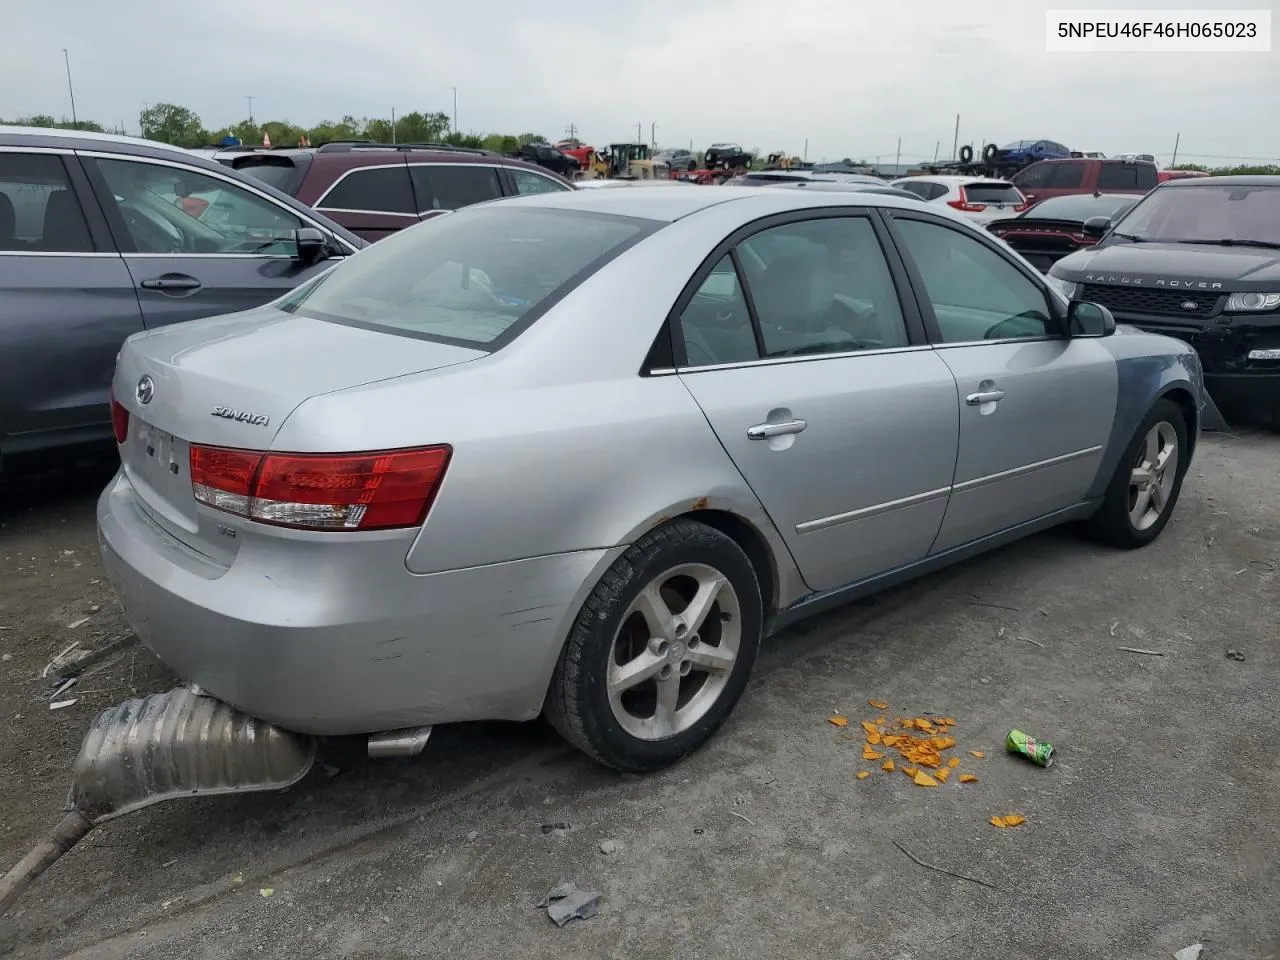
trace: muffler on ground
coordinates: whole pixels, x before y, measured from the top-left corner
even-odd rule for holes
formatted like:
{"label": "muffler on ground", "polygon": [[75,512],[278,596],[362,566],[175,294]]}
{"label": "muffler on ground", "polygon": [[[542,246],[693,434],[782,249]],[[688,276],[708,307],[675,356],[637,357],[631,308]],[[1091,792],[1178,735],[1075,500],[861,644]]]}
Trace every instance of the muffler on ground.
{"label": "muffler on ground", "polygon": [[37,876],[95,827],[110,820],[166,800],[189,797],[283,790],[302,779],[314,763],[317,745],[312,738],[295,734],[241,712],[227,704],[186,687],[121,703],[101,713],[92,724],[75,762],[66,814],[49,835],[0,880],[0,914],[4,913]]}

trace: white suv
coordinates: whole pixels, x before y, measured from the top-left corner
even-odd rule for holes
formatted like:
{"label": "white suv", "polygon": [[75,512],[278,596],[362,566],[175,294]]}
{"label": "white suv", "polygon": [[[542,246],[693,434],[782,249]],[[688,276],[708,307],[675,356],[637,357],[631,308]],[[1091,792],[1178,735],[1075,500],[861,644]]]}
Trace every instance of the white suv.
{"label": "white suv", "polygon": [[915,193],[927,202],[945,204],[972,221],[984,223],[1025,211],[1030,204],[1016,186],[1004,180],[957,176],[936,176],[930,175],[902,178],[892,181],[890,185]]}

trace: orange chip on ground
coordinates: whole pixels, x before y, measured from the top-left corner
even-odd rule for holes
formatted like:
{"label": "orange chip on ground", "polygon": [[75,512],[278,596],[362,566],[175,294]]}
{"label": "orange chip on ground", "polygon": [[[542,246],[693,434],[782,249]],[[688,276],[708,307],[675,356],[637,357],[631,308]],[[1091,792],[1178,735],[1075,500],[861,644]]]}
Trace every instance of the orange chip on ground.
{"label": "orange chip on ground", "polygon": [[1003,819],[1006,827],[1016,827],[1024,823],[1026,819],[1024,816],[1017,814],[1012,814],[1010,815],[1005,815]]}
{"label": "orange chip on ground", "polygon": [[1006,826],[1001,816],[992,816],[989,822],[996,827],[1004,829]]}
{"label": "orange chip on ground", "polygon": [[916,785],[926,787],[934,787],[938,786],[938,781],[928,774],[922,772],[918,772],[913,778],[913,781]]}
{"label": "orange chip on ground", "polygon": [[876,730],[870,730],[865,733],[866,743],[877,745],[882,742],[881,734]]}
{"label": "orange chip on ground", "polygon": [[886,759],[884,763],[881,767],[881,769],[887,772],[891,772],[895,769],[895,765],[893,759]]}
{"label": "orange chip on ground", "polygon": [[828,722],[837,727],[845,727],[848,723],[848,718],[840,715],[833,715],[828,718]]}
{"label": "orange chip on ground", "polygon": [[972,774],[964,773],[959,776],[958,779],[960,783],[968,783],[977,782],[977,777]]}
{"label": "orange chip on ground", "polygon": [[968,751],[970,755],[976,758],[981,759],[985,757],[984,751],[978,750],[971,750]]}
{"label": "orange chip on ground", "polygon": [[927,718],[916,718],[914,721],[915,728],[924,732],[932,734],[937,731],[935,727]]}
{"label": "orange chip on ground", "polygon": [[917,768],[913,767],[902,767],[901,769],[904,774],[910,778],[914,778],[918,772]]}
{"label": "orange chip on ground", "polygon": [[949,726],[953,726],[957,724],[957,720],[955,718],[947,717],[938,718],[936,722],[945,725]]}
{"label": "orange chip on ground", "polygon": [[873,750],[870,745],[864,744],[863,749],[863,759],[871,761],[883,759],[885,755],[883,752]]}
{"label": "orange chip on ground", "polygon": [[956,742],[954,738],[949,736],[936,736],[931,739],[933,746],[940,750],[948,749],[955,746]]}
{"label": "orange chip on ground", "polygon": [[863,771],[859,772],[855,777],[859,780],[863,780],[869,776],[869,771]]}
{"label": "orange chip on ground", "polygon": [[888,708],[889,704],[885,701],[872,699],[867,701],[870,706],[878,710],[884,710]]}
{"label": "orange chip on ground", "polygon": [[933,775],[935,779],[941,783],[945,783],[951,773],[950,769],[944,768],[939,770]]}
{"label": "orange chip on ground", "polygon": [[949,766],[952,768],[958,767],[961,761],[959,757],[954,757],[949,760]]}

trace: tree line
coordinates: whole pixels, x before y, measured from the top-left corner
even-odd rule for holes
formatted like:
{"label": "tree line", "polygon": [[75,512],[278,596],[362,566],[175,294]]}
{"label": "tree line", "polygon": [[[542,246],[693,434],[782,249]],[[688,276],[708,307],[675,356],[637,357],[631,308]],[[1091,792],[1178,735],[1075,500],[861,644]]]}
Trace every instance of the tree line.
{"label": "tree line", "polygon": [[[411,112],[393,119],[345,116],[337,121],[323,121],[309,128],[285,121],[260,122],[251,118],[213,130],[207,129],[194,111],[182,105],[159,103],[146,107],[138,117],[142,137],[184,148],[216,147],[227,137],[237,138],[246,146],[260,145],[266,135],[273,146],[296,146],[302,143],[317,144],[339,140],[366,139],[384,143],[445,143],[456,146],[485,149],[506,154],[515,153],[525,144],[549,142],[543,135],[528,132],[519,134],[466,134],[451,129],[450,117],[445,112]],[[33,115],[10,121],[0,119],[0,124],[121,133],[125,130],[107,128],[93,121],[71,121],[46,115]],[[1242,165],[1212,168],[1201,165],[1183,163],[1169,169],[1198,170],[1217,175],[1280,175],[1280,165]],[[844,158],[843,163],[852,165],[865,163]]]}

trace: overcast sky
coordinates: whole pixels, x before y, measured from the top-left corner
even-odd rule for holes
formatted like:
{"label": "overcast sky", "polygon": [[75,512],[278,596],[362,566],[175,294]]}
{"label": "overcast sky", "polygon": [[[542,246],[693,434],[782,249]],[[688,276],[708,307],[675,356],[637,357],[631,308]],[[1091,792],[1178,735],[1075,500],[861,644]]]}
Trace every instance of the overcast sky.
{"label": "overcast sky", "polygon": [[[389,0],[221,0],[193,3],[171,0],[28,0],[18,3],[0,35],[0,118],[36,113],[70,115],[62,48],[70,50],[78,116],[135,130],[143,103],[165,101],[190,106],[210,129],[245,118],[253,94],[253,116],[310,125],[322,119],[439,110],[451,113],[456,86],[459,127],[468,132],[538,132],[557,140],[573,122],[583,139],[598,145],[632,139],[640,122],[646,141],[654,122],[660,145],[704,147],[712,141],[733,140],[767,151],[808,149],[809,159],[852,157],[892,161],[900,136],[904,163],[950,153],[957,112],[961,143],[1047,137],[1076,149],[1168,155],[1181,132],[1180,159],[1213,163],[1233,158],[1280,159],[1280,54],[1048,54],[1045,50],[1045,9],[1204,8],[1213,0],[1111,3],[1058,0],[608,0],[601,2]],[[1280,0],[1216,0],[1219,7],[1277,8]]]}

